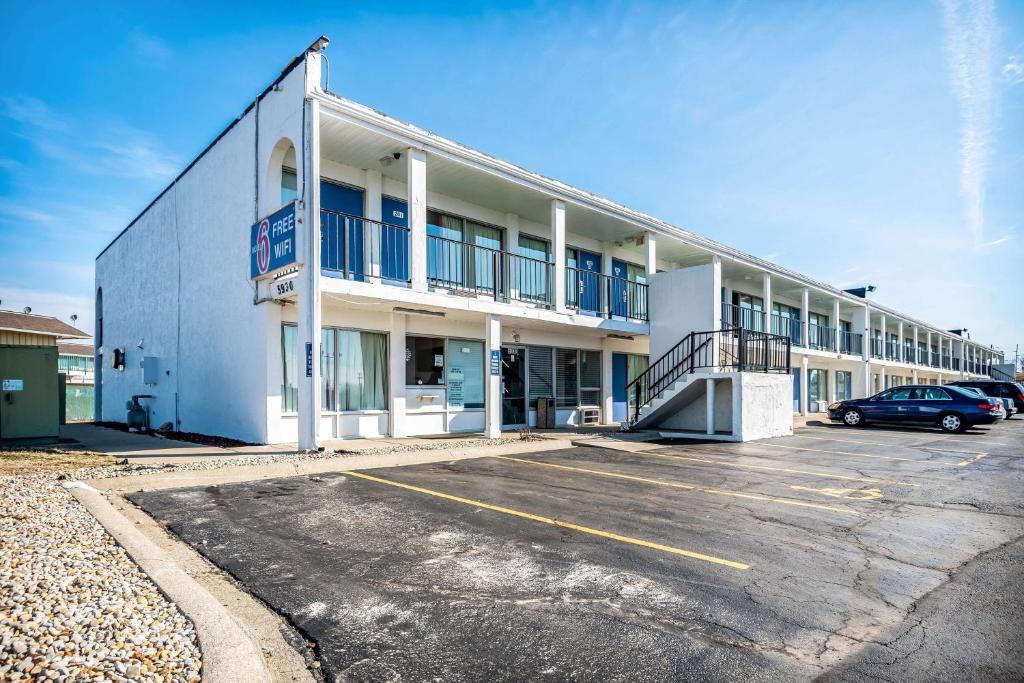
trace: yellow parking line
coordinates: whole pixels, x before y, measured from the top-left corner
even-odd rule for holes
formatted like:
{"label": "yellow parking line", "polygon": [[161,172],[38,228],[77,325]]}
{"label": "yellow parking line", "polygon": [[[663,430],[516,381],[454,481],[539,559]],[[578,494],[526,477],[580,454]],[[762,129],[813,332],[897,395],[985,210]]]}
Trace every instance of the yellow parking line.
{"label": "yellow parking line", "polygon": [[859,514],[856,510],[807,502],[761,494],[742,493],[718,489],[707,488],[655,479],[622,474],[603,470],[596,470],[527,459],[504,456],[490,456],[498,459],[536,465],[603,476],[633,480],[656,485],[687,489],[714,495],[719,495],[760,500],[781,504],[825,510],[849,514]]}
{"label": "yellow parking line", "polygon": [[608,532],[526,512],[486,503],[449,494],[353,471],[346,471],[341,474],[408,490],[480,508],[485,509],[604,538],[725,566],[740,570],[746,570],[751,567],[747,564],[665,545],[645,540]]}
{"label": "yellow parking line", "polygon": [[957,466],[962,467],[976,462],[987,455],[984,451],[976,454],[973,458],[966,459],[962,461],[957,463]]}
{"label": "yellow parking line", "polygon": [[801,438],[825,441],[830,441],[871,445],[878,445],[892,447],[943,452],[963,454],[965,453],[976,454],[978,453],[973,451],[956,450],[939,448],[925,445],[906,445],[899,443],[891,443],[861,440],[857,439],[845,439],[825,437],[820,437],[797,434],[793,434],[794,438]]}
{"label": "yellow parking line", "polygon": [[652,452],[648,451],[632,452],[631,454],[674,459],[711,464],[730,467],[766,470],[820,477],[821,478],[852,481],[858,481],[866,483],[887,484],[892,484],[919,487],[919,484],[903,481],[894,481],[890,482],[882,479],[863,477],[858,477],[820,472],[760,465],[736,463],[718,460]]}

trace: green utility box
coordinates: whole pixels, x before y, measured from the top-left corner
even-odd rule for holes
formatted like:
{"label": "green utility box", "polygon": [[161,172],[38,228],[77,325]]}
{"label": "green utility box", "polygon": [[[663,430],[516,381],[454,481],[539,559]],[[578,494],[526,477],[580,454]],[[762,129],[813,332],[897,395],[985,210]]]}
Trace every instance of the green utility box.
{"label": "green utility box", "polygon": [[55,441],[58,437],[60,413],[60,395],[57,365],[58,350],[56,346],[24,346],[0,345],[0,442],[21,441]]}

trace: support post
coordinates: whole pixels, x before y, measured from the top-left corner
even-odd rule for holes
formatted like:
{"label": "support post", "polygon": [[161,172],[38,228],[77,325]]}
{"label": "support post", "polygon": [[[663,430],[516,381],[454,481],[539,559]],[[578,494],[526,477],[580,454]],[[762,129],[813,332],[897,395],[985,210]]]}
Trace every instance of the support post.
{"label": "support post", "polygon": [[[506,257],[505,262],[501,264],[504,280],[507,284],[506,296],[511,300],[518,300],[521,283],[518,281],[519,273],[523,271],[528,279],[534,277],[533,266],[520,268],[513,257]],[[503,250],[511,254],[519,254],[519,246],[520,218],[516,213],[506,213],[506,243]]]}
{"label": "support post", "polygon": [[405,428],[406,402],[405,366],[406,340],[406,314],[391,312],[391,331],[389,347],[389,434],[393,437],[400,437],[408,435]]}
{"label": "support post", "polygon": [[[485,346],[487,350],[487,365],[485,385],[485,437],[492,439],[500,438],[501,432],[501,363],[500,359],[501,339],[501,323],[500,316],[488,313],[485,319]],[[493,359],[496,351],[498,355],[498,361],[496,365]]]}
{"label": "support post", "polygon": [[407,192],[410,272],[412,289],[418,291],[427,291],[427,230],[426,163],[427,159],[425,151],[411,147],[406,150],[407,168]]}
{"label": "support post", "polygon": [[381,272],[381,228],[377,222],[382,221],[382,175],[380,171],[375,169],[366,169],[365,174],[364,216],[369,220],[363,222],[363,244],[365,271],[368,283],[379,284]]}
{"label": "support post", "polygon": [[713,376],[706,379],[706,433],[709,435],[715,435],[715,402],[716,380]]}
{"label": "support post", "polygon": [[772,279],[770,273],[763,273],[763,288],[764,314],[765,318],[764,323],[764,331],[768,333],[774,333],[772,325],[773,291],[772,293]]}
{"label": "support post", "polygon": [[804,416],[808,415],[808,399],[809,395],[808,376],[808,357],[804,353],[802,360],[800,371],[801,375],[800,380],[800,389],[799,402],[800,414]]}
{"label": "support post", "polygon": [[601,362],[601,403],[602,417],[601,422],[604,424],[610,424],[613,420],[613,352],[610,339],[606,337],[602,339]]}
{"label": "support post", "polygon": [[837,354],[840,353],[841,346],[840,341],[840,304],[839,299],[835,299],[833,303],[832,328],[833,328],[833,349]]}
{"label": "support post", "polygon": [[657,237],[655,233],[648,231],[645,235],[645,259],[646,273],[648,278],[657,273],[657,265],[656,261],[657,255]]}
{"label": "support post", "polygon": [[802,341],[801,345],[805,348],[809,348],[809,290],[804,287],[801,297],[801,329]]}
{"label": "support post", "polygon": [[551,203],[551,244],[554,267],[552,292],[554,297],[553,306],[555,311],[564,313],[566,309],[566,239],[565,235],[566,229],[566,208],[564,202],[554,199]]}
{"label": "support post", "polygon": [[320,419],[320,333],[321,327],[320,266],[321,258],[320,254],[319,129],[319,101],[308,98],[304,104],[306,111],[306,125],[303,134],[304,141],[302,153],[304,180],[303,213],[305,224],[298,233],[304,243],[297,246],[304,262],[301,273],[297,280],[297,324],[299,379],[298,412],[297,418],[298,444],[299,450],[312,450],[320,447],[318,431]]}

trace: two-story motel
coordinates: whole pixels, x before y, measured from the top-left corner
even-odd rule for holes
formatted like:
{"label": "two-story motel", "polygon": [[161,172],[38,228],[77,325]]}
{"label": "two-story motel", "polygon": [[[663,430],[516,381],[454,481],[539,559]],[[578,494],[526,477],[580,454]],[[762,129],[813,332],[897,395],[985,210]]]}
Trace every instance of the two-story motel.
{"label": "two-story motel", "polygon": [[652,322],[672,320],[680,311],[649,306],[648,290],[660,272],[710,265],[716,291],[682,292],[715,328],[738,326],[782,334],[792,341],[793,410],[807,413],[834,399],[865,395],[899,383],[945,381],[984,373],[1002,354],[962,336],[563,183],[534,173],[335,95],[322,87],[322,39],[295,60],[98,256],[96,266],[96,406],[99,419],[123,421],[125,401],[146,394],[153,426],[169,422],[181,430],[224,435],[254,442],[295,442],[306,448],[331,438],[501,430],[536,424],[538,399],[554,398],[558,425],[621,421],[627,410],[626,384],[648,366]]}

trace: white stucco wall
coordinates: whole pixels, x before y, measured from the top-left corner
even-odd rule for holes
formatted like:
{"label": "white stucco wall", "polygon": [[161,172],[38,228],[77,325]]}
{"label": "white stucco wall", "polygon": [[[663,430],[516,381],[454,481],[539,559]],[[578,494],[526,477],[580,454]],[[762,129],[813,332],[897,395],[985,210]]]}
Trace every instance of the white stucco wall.
{"label": "white stucco wall", "polygon": [[[268,392],[280,382],[279,362],[275,375],[274,354],[270,353],[271,332],[280,325],[280,312],[276,304],[253,305],[255,288],[249,277],[249,228],[256,218],[280,206],[280,177],[275,191],[264,193],[268,168],[258,167],[255,134],[257,110],[249,110],[96,260],[96,287],[102,289],[104,330],[101,416],[103,420],[125,421],[125,403],[134,393],[155,395],[149,403],[153,426],[176,421],[179,430],[216,434],[257,442],[267,441]],[[304,91],[304,69],[296,68],[260,102],[260,158],[265,162],[278,139],[286,134],[299,141]],[[139,364],[142,356],[156,356],[161,372],[156,385],[145,385]],[[121,373],[110,368],[113,348],[126,348],[126,369]],[[258,208],[256,200],[257,183],[262,189]]]}
{"label": "white stucco wall", "polygon": [[717,329],[720,294],[720,265],[712,263],[673,271],[658,273],[651,277],[649,293],[650,325],[650,345],[652,362],[660,357],[691,332]]}

